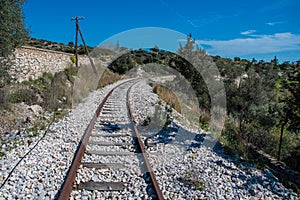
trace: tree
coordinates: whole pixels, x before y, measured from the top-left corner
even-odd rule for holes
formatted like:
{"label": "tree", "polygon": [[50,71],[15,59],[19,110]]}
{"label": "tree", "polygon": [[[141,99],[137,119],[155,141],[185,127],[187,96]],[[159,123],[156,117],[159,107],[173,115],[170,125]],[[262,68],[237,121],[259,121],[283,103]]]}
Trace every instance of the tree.
{"label": "tree", "polygon": [[260,62],[243,60],[236,58],[233,60],[220,58],[215,60],[216,64],[218,67],[223,78],[226,90],[227,101],[228,123],[222,137],[237,140],[239,142],[233,141],[234,148],[241,148],[237,145],[251,143],[260,149],[269,146],[274,143],[274,139],[265,139],[268,137],[269,133],[276,124],[275,123],[274,118],[270,117],[271,115],[270,109],[275,106],[274,85],[278,78],[277,72],[275,69],[275,65],[261,61]]}
{"label": "tree", "polygon": [[288,80],[284,81],[284,83],[285,87],[289,90],[290,94],[291,94],[289,99],[286,100],[291,111],[291,112],[289,116],[290,120],[291,120],[289,128],[290,130],[295,131],[300,130],[300,64],[299,60],[296,64],[292,65],[292,68],[288,74]]}
{"label": "tree", "polygon": [[24,26],[24,17],[22,12],[23,4],[27,0],[0,0],[0,56],[2,57],[6,57],[10,55],[14,50],[16,48],[24,44],[26,40],[28,37],[28,31]]}
{"label": "tree", "polygon": [[290,131],[295,133],[295,134],[299,133],[300,127],[300,63],[299,61],[295,64],[290,64],[286,62],[281,65],[279,68],[284,69],[286,77],[282,82],[281,88],[283,108],[282,109],[282,113],[280,117],[281,121],[281,126],[279,146],[277,158],[279,160],[282,158],[280,157],[282,148],[283,136],[284,130],[286,125],[288,125],[287,129]]}
{"label": "tree", "polygon": [[187,42],[183,47],[180,42],[180,47],[176,53],[184,58],[185,62],[178,62],[178,59],[176,60],[174,65],[175,69],[181,73],[187,80],[189,80],[192,86],[196,93],[201,109],[205,110],[209,110],[211,106],[211,101],[208,89],[207,84],[204,79],[205,78],[209,80],[211,77],[211,81],[214,77],[214,73],[210,73],[210,68],[212,60],[208,55],[207,57],[205,50],[200,48],[196,43],[196,40],[191,38],[191,33],[187,38]]}

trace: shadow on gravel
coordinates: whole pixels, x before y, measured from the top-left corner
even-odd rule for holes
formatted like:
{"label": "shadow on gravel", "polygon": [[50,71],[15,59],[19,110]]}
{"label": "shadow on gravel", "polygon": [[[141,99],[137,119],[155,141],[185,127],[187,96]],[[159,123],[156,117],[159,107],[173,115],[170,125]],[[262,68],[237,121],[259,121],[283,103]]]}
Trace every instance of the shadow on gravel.
{"label": "shadow on gravel", "polygon": [[[300,186],[294,186],[292,182],[283,179],[282,175],[275,171],[269,166],[266,165],[264,168],[260,168],[258,169],[252,165],[249,161],[243,159],[239,155],[229,148],[224,146],[218,142],[213,149],[216,154],[221,157],[227,161],[235,164],[238,168],[244,172],[244,174],[241,173],[237,174],[232,174],[231,178],[234,182],[238,180],[243,181],[244,183],[243,187],[235,187],[238,189],[248,189],[249,195],[254,196],[259,196],[257,194],[267,190],[274,194],[274,195],[278,195],[281,199],[294,199],[290,195],[293,191],[297,193],[297,191]],[[231,166],[228,166],[221,162],[216,162],[216,164],[227,169],[232,169]],[[287,188],[283,188],[282,186],[283,185]],[[298,198],[299,196],[299,190],[298,192]]]}
{"label": "shadow on gravel", "polygon": [[[282,199],[291,199],[291,189],[287,189],[282,187],[277,177],[275,177],[271,171],[267,169],[262,170],[262,171],[255,168],[248,162],[242,158],[232,150],[229,148],[224,146],[214,138],[208,133],[198,133],[187,130],[177,124],[172,122],[170,127],[165,130],[161,129],[158,133],[151,136],[146,139],[145,143],[149,148],[149,144],[175,144],[182,148],[183,150],[188,151],[192,150],[195,148],[199,148],[204,145],[208,147],[220,157],[228,162],[224,162],[221,160],[215,161],[215,165],[222,167],[228,171],[228,175],[231,177],[231,181],[237,186],[232,187],[237,191],[241,189],[248,191],[248,195],[255,198],[260,196],[260,194],[267,190],[274,195],[278,195]],[[230,163],[235,163],[233,164],[238,167],[236,168],[230,165]]]}
{"label": "shadow on gravel", "polygon": [[[174,122],[172,122],[170,127],[168,127],[165,131],[164,129],[160,129],[157,133],[150,136],[146,138],[145,144],[148,148],[150,145],[148,144],[176,144],[181,147],[182,147],[186,150],[190,150],[193,148],[200,148],[204,140],[207,135],[206,133],[201,133],[201,134],[194,132],[192,132],[183,128]],[[149,135],[151,134],[145,133],[142,135]]]}

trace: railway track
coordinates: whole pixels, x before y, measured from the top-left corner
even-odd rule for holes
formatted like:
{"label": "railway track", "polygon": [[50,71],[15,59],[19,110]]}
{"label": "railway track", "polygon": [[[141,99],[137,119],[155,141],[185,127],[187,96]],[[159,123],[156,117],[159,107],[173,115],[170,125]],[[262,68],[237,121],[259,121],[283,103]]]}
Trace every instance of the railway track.
{"label": "railway track", "polygon": [[152,169],[149,163],[147,154],[142,140],[135,124],[132,111],[129,100],[130,92],[132,86],[140,80],[134,79],[118,85],[109,92],[97,109],[80,142],[76,151],[70,168],[60,191],[58,199],[75,199],[79,197],[94,198],[99,199],[116,198],[123,199],[129,197],[138,197],[144,199],[163,199],[162,193],[159,187]]}

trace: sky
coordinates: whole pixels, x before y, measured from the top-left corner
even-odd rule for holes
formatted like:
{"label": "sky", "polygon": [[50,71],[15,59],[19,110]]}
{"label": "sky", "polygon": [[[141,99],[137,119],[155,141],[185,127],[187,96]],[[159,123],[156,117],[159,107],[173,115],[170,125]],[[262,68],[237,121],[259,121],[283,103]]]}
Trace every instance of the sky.
{"label": "sky", "polygon": [[208,54],[231,58],[238,57],[249,60],[253,59],[269,61],[276,56],[280,62],[287,61],[294,62],[300,60],[300,0],[257,0],[245,1],[239,0],[217,1],[187,0],[183,1],[173,0],[153,0],[149,1],[135,0],[103,0],[27,0],[23,9],[26,27],[30,29],[30,36],[35,38],[48,40],[65,44],[75,41],[75,22],[70,19],[76,16],[83,16],[84,20],[80,20],[80,27],[87,45],[96,46],[106,41],[119,42],[123,46],[130,48],[148,48],[156,45],[161,48],[175,52],[179,46],[186,38],[187,34],[192,34],[198,45],[206,50]]}

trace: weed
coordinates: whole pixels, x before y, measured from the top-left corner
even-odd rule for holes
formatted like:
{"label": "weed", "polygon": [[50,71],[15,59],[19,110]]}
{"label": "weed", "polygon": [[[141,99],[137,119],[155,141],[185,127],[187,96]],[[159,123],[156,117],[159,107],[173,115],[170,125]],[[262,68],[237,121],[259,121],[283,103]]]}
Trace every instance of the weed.
{"label": "weed", "polygon": [[186,173],[187,177],[191,177],[192,176],[192,172],[191,171],[187,171]]}
{"label": "weed", "polygon": [[193,160],[195,159],[194,155],[190,155],[189,157],[192,161]]}
{"label": "weed", "polygon": [[187,187],[194,188],[197,190],[204,191],[205,189],[206,182],[200,178],[199,179],[199,174],[193,170],[188,170],[185,175],[181,178],[178,180],[180,181],[186,185]]}
{"label": "weed", "polygon": [[171,124],[172,120],[172,119],[169,114],[168,112],[167,117],[165,123],[163,127],[164,132],[166,129],[167,131],[168,126]]}
{"label": "weed", "polygon": [[198,181],[197,188],[198,190],[203,191],[205,190],[205,181]]}
{"label": "weed", "polygon": [[104,62],[106,62],[108,60],[104,57],[100,57],[100,60]]}
{"label": "weed", "polygon": [[49,79],[53,79],[53,77],[54,77],[52,73],[48,72],[44,72],[42,76],[43,77]]}
{"label": "weed", "polygon": [[71,54],[70,59],[72,62],[72,63],[76,63],[76,58],[73,54],[72,56]]}
{"label": "weed", "polygon": [[8,93],[4,88],[0,88],[0,108],[3,109],[8,109],[9,107],[9,102],[7,98],[8,94],[6,93]]}
{"label": "weed", "polygon": [[0,88],[1,88],[7,85],[11,82],[11,77],[7,70],[1,66],[0,69]]}
{"label": "weed", "polygon": [[209,129],[209,124],[210,118],[209,114],[204,114],[199,117],[199,121],[200,127],[204,130],[208,131]]}
{"label": "weed", "polygon": [[9,94],[8,99],[10,103],[19,103],[24,102],[29,105],[32,105],[34,101],[35,103],[36,98],[36,94],[35,96],[34,91],[28,88],[19,88],[14,90]]}
{"label": "weed", "polygon": [[148,126],[151,122],[151,117],[149,116],[147,116],[145,120],[141,123],[141,126]]}

